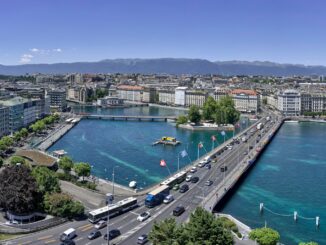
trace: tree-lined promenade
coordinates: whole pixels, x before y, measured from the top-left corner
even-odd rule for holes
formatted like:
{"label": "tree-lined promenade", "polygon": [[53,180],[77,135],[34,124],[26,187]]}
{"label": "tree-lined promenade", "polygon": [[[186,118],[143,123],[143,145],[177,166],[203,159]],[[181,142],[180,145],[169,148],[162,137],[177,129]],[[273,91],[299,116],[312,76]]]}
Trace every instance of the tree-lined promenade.
{"label": "tree-lined promenade", "polygon": [[183,115],[178,117],[177,121],[177,125],[184,124],[190,121],[191,123],[198,124],[203,120],[213,122],[219,125],[222,124],[234,124],[240,119],[240,114],[235,108],[234,102],[230,96],[226,96],[218,101],[214,100],[212,97],[208,97],[202,108],[194,105],[190,107],[187,117]]}

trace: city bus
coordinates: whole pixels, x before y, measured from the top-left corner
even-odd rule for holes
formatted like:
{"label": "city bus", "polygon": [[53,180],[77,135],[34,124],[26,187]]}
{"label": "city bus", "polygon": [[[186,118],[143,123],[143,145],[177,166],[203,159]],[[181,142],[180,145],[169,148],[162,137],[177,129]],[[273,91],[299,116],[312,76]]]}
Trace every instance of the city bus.
{"label": "city bus", "polygon": [[138,207],[137,199],[133,197],[129,197],[129,198],[124,199],[114,204],[111,204],[95,210],[90,211],[88,214],[88,219],[91,223],[95,223],[99,221],[107,218],[107,217],[109,213],[109,217],[112,217],[118,215],[135,208]]}
{"label": "city bus", "polygon": [[169,193],[170,187],[167,185],[160,185],[159,187],[147,194],[145,201],[145,206],[149,208],[152,208],[156,206],[161,204],[166,196],[170,194]]}
{"label": "city bus", "polygon": [[171,188],[169,189],[173,188],[174,185],[182,183],[186,178],[187,174],[187,172],[186,171],[182,171],[178,173],[164,181],[159,185],[167,185]]}

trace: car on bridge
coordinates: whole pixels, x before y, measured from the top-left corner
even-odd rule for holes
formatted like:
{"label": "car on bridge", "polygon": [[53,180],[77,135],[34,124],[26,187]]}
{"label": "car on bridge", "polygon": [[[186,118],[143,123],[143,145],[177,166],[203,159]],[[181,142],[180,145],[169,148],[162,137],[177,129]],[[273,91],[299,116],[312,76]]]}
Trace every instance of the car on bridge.
{"label": "car on bridge", "polygon": [[75,245],[75,242],[73,240],[67,239],[69,240],[66,240],[60,243],[60,245]]}
{"label": "car on bridge", "polygon": [[175,184],[172,189],[172,190],[176,190],[175,191],[179,190],[180,186],[179,184]]}
{"label": "car on bridge", "polygon": [[195,176],[191,178],[191,183],[197,183],[199,181],[199,177]]}
{"label": "car on bridge", "polygon": [[[121,235],[121,234],[120,230],[116,229],[113,229],[109,231],[109,240],[112,240]],[[103,240],[108,240],[108,234],[106,233],[103,238],[105,239]]]}
{"label": "car on bridge", "polygon": [[138,221],[142,222],[146,220],[151,216],[149,212],[145,212],[141,213],[137,218],[137,222]]}
{"label": "car on bridge", "polygon": [[106,227],[107,223],[106,221],[102,220],[101,220],[93,227],[97,229],[101,229],[105,227]]}
{"label": "car on bridge", "polygon": [[192,175],[187,175],[186,180],[186,182],[190,182],[192,177]]}
{"label": "car on bridge", "polygon": [[195,173],[197,170],[198,169],[194,166],[195,167],[192,167],[190,171],[191,173]]}
{"label": "car on bridge", "polygon": [[97,238],[103,235],[101,233],[99,230],[95,230],[93,231],[87,236],[89,240],[92,240]]}
{"label": "car on bridge", "polygon": [[142,245],[147,243],[148,241],[148,236],[146,234],[142,234],[144,235],[139,236],[137,240],[137,244]]}
{"label": "car on bridge", "polygon": [[184,193],[188,191],[189,190],[189,186],[186,184],[185,184],[181,186],[179,190],[180,193]]}
{"label": "car on bridge", "polygon": [[208,180],[205,182],[205,186],[210,186],[214,183],[213,182],[212,180]]}
{"label": "car on bridge", "polygon": [[180,216],[184,211],[185,213],[185,208],[182,206],[177,206],[173,211],[173,216]]}

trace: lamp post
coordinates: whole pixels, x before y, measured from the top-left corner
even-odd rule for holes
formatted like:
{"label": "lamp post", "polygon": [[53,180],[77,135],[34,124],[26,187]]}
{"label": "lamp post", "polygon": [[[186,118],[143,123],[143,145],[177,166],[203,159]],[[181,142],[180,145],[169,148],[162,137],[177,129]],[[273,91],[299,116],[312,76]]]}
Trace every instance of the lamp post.
{"label": "lamp post", "polygon": [[113,202],[114,198],[114,185],[115,169],[116,167],[120,167],[118,166],[114,166],[112,172],[112,200],[108,202],[108,209],[107,224],[107,243],[108,245],[110,244],[109,229],[109,204],[111,204]]}

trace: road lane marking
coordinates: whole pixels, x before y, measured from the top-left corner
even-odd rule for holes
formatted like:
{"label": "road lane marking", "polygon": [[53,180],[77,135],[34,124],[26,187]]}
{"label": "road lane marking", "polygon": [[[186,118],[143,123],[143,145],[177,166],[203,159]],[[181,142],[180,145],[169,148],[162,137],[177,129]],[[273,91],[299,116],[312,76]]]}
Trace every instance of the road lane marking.
{"label": "road lane marking", "polygon": [[84,225],[80,227],[77,228],[81,230],[84,228],[91,226],[93,226],[93,224],[88,224]]}
{"label": "road lane marking", "polygon": [[82,233],[83,232],[93,229],[93,226],[91,226],[81,229]]}
{"label": "road lane marking", "polygon": [[129,212],[137,216],[139,216],[139,214],[135,212],[131,211]]}
{"label": "road lane marking", "polygon": [[49,235],[47,236],[41,237],[36,240],[43,240],[48,239],[52,237],[53,237],[53,235]]}
{"label": "road lane marking", "polygon": [[55,241],[57,240],[54,239],[45,241],[43,242],[46,244],[57,242]]}

